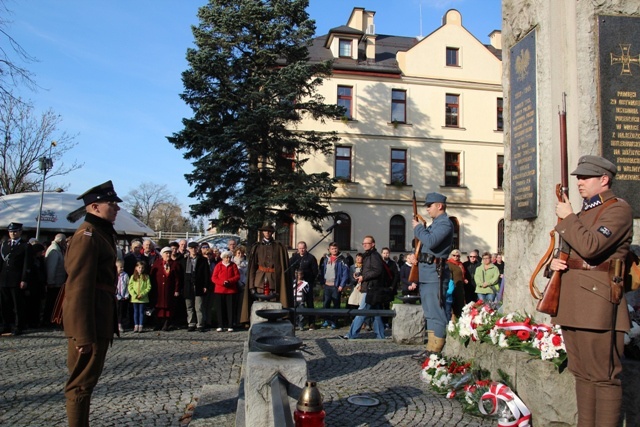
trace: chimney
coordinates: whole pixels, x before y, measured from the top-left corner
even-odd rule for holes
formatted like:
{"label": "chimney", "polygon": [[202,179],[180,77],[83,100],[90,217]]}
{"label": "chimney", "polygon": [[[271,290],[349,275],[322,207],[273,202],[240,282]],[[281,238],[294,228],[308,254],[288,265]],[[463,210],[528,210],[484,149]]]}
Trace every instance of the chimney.
{"label": "chimney", "polygon": [[492,46],[497,49],[501,50],[502,49],[501,36],[501,31],[499,30],[493,30],[489,35],[489,39],[491,46]]}

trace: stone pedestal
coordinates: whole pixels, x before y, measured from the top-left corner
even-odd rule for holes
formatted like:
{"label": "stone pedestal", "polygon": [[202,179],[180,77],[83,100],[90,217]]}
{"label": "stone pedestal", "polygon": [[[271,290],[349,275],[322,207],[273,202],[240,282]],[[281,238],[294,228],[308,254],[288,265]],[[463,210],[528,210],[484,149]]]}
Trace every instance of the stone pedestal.
{"label": "stone pedestal", "polygon": [[397,313],[392,324],[392,338],[395,343],[400,344],[423,344],[425,336],[424,317],[423,311],[421,305],[415,304],[393,304],[393,310]]}
{"label": "stone pedestal", "polygon": [[270,336],[294,336],[294,327],[289,321],[283,320],[276,322],[266,322],[254,324],[251,326],[249,334],[249,351],[259,351],[259,349],[255,348],[255,340],[261,337]]}
{"label": "stone pedestal", "polygon": [[[522,400],[532,413],[533,426],[551,426],[564,427],[575,426],[577,421],[577,413],[574,376],[567,370],[559,374],[552,363],[532,357],[523,352],[511,350],[501,350],[489,344],[472,342],[466,347],[454,339],[448,339],[443,352],[447,356],[456,357],[475,362],[479,367],[489,370],[492,378],[497,381],[500,377],[499,371],[505,373],[515,389],[513,390]],[[640,399],[640,361],[623,360],[622,382],[623,386],[623,403],[622,414],[627,426],[640,425],[640,416],[638,406]]]}
{"label": "stone pedestal", "polygon": [[253,325],[260,323],[267,322],[267,320],[255,314],[259,310],[278,310],[282,309],[282,304],[279,302],[254,302],[251,307],[250,324]]}
{"label": "stone pedestal", "polygon": [[[307,378],[307,364],[300,350],[284,356],[280,356],[265,352],[248,352],[244,379],[245,387],[245,425],[253,427],[274,427],[274,421],[270,383],[274,376],[279,374],[291,383],[290,387],[302,389],[305,385]],[[288,398],[292,416],[297,403],[296,399]]]}

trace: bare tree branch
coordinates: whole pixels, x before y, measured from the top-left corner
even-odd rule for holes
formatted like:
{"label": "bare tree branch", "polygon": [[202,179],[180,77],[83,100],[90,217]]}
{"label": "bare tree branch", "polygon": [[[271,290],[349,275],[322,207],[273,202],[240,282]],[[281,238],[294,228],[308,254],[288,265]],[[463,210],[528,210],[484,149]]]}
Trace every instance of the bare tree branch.
{"label": "bare tree branch", "polygon": [[166,185],[162,185],[149,182],[144,182],[136,189],[130,191],[123,199],[127,207],[131,210],[136,210],[141,216],[141,221],[150,226],[156,225],[151,223],[152,216],[155,210],[159,209],[163,205],[173,205],[180,209],[178,203],[177,198],[169,192]]}
{"label": "bare tree branch", "polygon": [[41,157],[50,157],[53,161],[53,169],[47,172],[47,179],[63,176],[74,170],[78,169],[84,165],[74,160],[70,166],[65,165],[63,158],[67,152],[77,145],[75,141],[76,136],[57,129],[63,119],[51,110],[47,110],[39,116],[34,113],[32,105],[11,95],[0,93],[0,194],[4,195],[38,190],[41,179],[39,167],[39,161]]}
{"label": "bare tree branch", "polygon": [[[11,88],[23,84],[31,89],[35,89],[37,86],[32,72],[17,63],[20,61],[28,63],[36,61],[36,59],[28,54],[16,40],[8,33],[6,29],[11,22],[3,17],[8,16],[11,12],[6,6],[4,1],[0,0],[0,94],[5,96],[14,97]],[[15,55],[15,59],[11,57]]]}

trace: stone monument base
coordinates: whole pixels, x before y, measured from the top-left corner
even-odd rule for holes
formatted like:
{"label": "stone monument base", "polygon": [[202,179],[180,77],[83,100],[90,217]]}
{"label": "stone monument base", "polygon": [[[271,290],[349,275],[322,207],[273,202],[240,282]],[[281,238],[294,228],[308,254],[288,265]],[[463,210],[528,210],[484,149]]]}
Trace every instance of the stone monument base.
{"label": "stone monument base", "polygon": [[[448,338],[442,354],[451,357],[458,357],[468,361],[472,361],[478,366],[491,372],[491,379],[500,380],[500,372],[506,374],[515,391],[532,413],[532,426],[545,426],[566,427],[575,426],[577,422],[577,414],[574,377],[568,370],[558,373],[553,364],[533,357],[523,352],[503,349],[484,343],[470,342],[466,347],[457,340]],[[623,360],[623,416],[627,426],[640,426],[640,411],[638,403],[640,399],[640,362],[633,360]]]}

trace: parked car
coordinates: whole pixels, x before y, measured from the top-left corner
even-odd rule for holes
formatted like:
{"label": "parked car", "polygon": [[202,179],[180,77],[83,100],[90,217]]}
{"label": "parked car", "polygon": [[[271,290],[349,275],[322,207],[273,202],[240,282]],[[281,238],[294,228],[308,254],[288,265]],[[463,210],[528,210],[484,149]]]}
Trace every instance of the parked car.
{"label": "parked car", "polygon": [[200,244],[207,242],[212,248],[216,247],[221,250],[225,250],[228,249],[227,244],[230,239],[233,239],[237,241],[239,245],[246,245],[246,241],[242,239],[239,235],[235,234],[223,233],[214,234],[203,236],[194,240]]}

